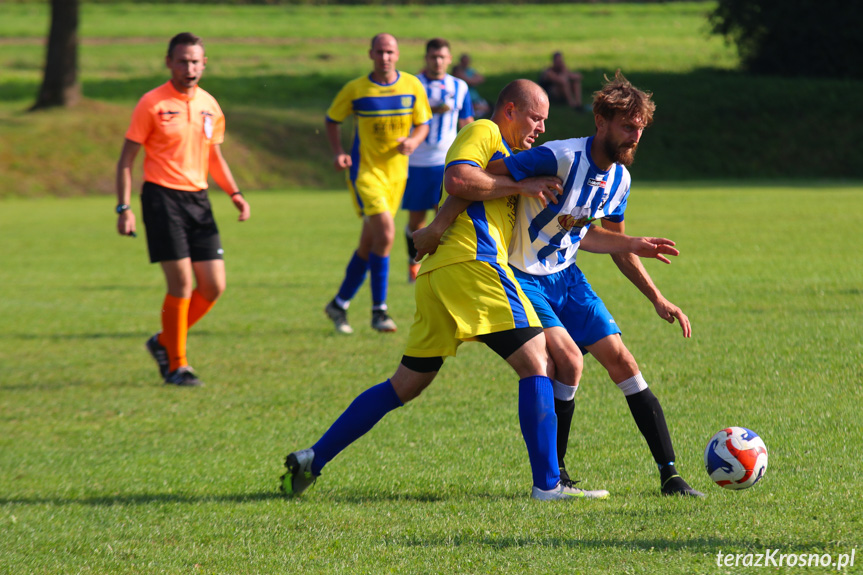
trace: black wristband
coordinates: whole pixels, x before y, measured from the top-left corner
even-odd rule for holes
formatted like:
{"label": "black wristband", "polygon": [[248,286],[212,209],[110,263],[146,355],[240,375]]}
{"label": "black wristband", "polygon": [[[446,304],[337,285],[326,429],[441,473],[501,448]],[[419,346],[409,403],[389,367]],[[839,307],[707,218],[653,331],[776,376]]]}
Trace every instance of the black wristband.
{"label": "black wristband", "polygon": [[230,197],[232,197],[232,198],[237,195],[241,195],[242,197],[243,193],[241,191],[237,191],[231,194],[230,193]]}
{"label": "black wristband", "polygon": [[130,206],[127,204],[120,204],[116,206],[115,210],[117,214],[121,214],[125,211],[130,210]]}

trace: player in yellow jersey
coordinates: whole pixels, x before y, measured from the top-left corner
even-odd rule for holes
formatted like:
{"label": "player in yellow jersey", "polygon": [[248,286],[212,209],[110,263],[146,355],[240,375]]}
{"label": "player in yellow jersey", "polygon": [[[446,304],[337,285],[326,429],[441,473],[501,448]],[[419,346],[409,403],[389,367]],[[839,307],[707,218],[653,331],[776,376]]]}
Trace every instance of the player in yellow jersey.
{"label": "player in yellow jersey", "polygon": [[362,392],[313,447],[291,453],[286,460],[287,473],[283,476],[282,489],[297,496],[313,483],[330,460],[373,427],[384,415],[418,396],[433,381],[446,356],[453,356],[462,341],[480,340],[511,364],[519,378],[519,419],[532,470],[533,482],[531,497],[542,500],[564,500],[588,497],[607,497],[606,491],[589,492],[561,484],[556,452],[556,424],[546,342],[538,318],[507,264],[507,247],[512,231],[518,195],[554,200],[560,189],[560,180],[554,177],[529,178],[517,183],[508,176],[492,176],[482,169],[494,158],[508,156],[513,148],[529,148],[543,131],[548,112],[548,98],[536,83],[520,79],[506,86],[499,97],[492,120],[474,122],[459,133],[448,154],[444,182],[447,193],[473,201],[459,221],[450,228],[436,255],[421,267],[416,286],[417,311],[400,365],[391,378]]}
{"label": "player in yellow jersey", "polygon": [[[348,170],[347,179],[358,214],[364,219],[358,247],[347,267],[344,279],[337,294],[324,309],[338,332],[348,334],[353,332],[347,320],[347,308],[369,272],[371,276],[372,306],[372,328],[382,332],[394,332],[397,324],[387,314],[386,298],[388,285],[389,257],[395,235],[394,216],[401,204],[408,173],[408,157],[427,136],[432,115],[424,87],[417,78],[396,69],[399,55],[397,40],[389,34],[379,34],[372,39],[369,56],[374,62],[373,72],[347,83],[333,101],[326,115],[327,138],[334,154],[334,165],[337,170]],[[354,121],[355,133],[350,154],[343,151],[339,124],[352,114]]]}

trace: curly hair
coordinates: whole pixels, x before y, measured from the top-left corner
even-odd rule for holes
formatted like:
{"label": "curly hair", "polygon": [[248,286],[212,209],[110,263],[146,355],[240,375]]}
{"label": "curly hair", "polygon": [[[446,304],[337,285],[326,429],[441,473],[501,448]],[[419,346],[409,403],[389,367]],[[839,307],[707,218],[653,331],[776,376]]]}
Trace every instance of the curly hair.
{"label": "curly hair", "polygon": [[625,78],[618,68],[613,79],[605,78],[605,84],[600,90],[594,93],[593,102],[593,111],[595,115],[599,115],[610,120],[618,113],[622,113],[625,117],[638,118],[643,122],[645,128],[651,124],[656,106],[652,99],[652,93],[643,91],[633,86],[631,82]]}

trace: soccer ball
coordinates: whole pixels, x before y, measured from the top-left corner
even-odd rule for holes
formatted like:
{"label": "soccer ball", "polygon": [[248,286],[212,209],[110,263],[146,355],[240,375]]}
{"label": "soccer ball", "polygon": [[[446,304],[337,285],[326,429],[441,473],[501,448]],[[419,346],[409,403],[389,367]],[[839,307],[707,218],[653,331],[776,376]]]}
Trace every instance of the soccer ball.
{"label": "soccer ball", "polygon": [[704,457],[706,470],[711,479],[718,485],[726,489],[739,490],[749,488],[760,480],[763,476],[768,464],[768,455],[766,447],[762,439],[754,432],[748,429],[740,427],[729,427],[718,432],[711,438],[705,450]]}

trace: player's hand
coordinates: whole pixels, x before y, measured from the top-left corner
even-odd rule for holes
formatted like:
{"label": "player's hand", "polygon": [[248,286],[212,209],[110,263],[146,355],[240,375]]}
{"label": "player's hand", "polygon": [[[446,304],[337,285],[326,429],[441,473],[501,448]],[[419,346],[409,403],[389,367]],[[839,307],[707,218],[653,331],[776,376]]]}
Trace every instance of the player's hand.
{"label": "player's hand", "polygon": [[343,153],[334,155],[333,162],[334,166],[337,171],[341,171],[350,168],[352,165],[352,160],[350,155]]}
{"label": "player's hand", "polygon": [[636,255],[643,258],[652,258],[657,259],[665,263],[671,263],[665,255],[675,256],[679,255],[679,250],[673,247],[676,244],[671,240],[663,238],[641,237],[633,237],[631,240],[631,252]]}
{"label": "player's hand", "polygon": [[136,219],[134,214],[129,208],[118,215],[117,228],[119,234],[125,236],[136,236]]}
{"label": "player's hand", "polygon": [[250,206],[241,193],[230,197],[233,203],[240,213],[238,220],[240,222],[248,220],[250,216]]}
{"label": "player's hand", "polygon": [[448,104],[442,102],[441,104],[431,107],[432,113],[435,114],[442,114],[447,112],[451,110]]}
{"label": "player's hand", "polygon": [[426,255],[434,254],[438,246],[444,231],[437,231],[436,226],[430,225],[413,232],[412,236],[417,253],[415,257],[415,261],[419,261]]}
{"label": "player's hand", "polygon": [[688,317],[684,314],[680,308],[661,296],[654,304],[657,314],[663,319],[669,323],[673,323],[676,318],[682,330],[683,338],[690,338],[692,333],[691,325]]}
{"label": "player's hand", "polygon": [[401,137],[397,139],[398,144],[397,148],[398,152],[406,156],[408,156],[412,154],[418,146],[420,142],[416,142],[411,138],[405,137]]}
{"label": "player's hand", "polygon": [[558,197],[562,192],[562,182],[557,176],[540,176],[524,179],[519,182],[521,188],[518,193],[523,196],[539,199],[544,209],[551,201],[551,203],[558,204]]}

